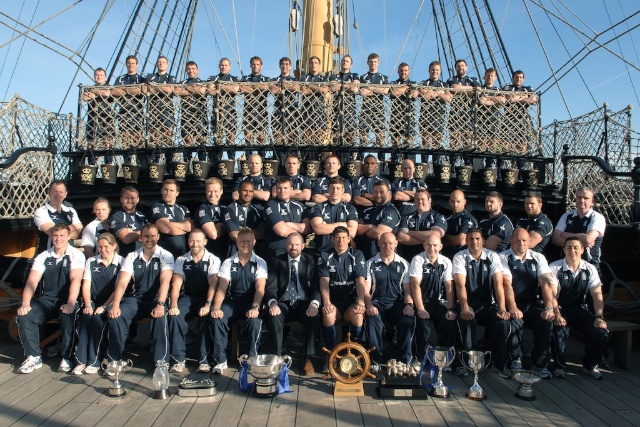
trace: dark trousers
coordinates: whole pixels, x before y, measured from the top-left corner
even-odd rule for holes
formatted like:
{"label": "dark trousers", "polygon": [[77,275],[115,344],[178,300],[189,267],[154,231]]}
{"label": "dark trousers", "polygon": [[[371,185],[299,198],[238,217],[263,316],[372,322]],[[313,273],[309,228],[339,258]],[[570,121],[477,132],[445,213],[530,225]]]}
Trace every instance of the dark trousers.
{"label": "dark trousers", "polygon": [[[108,320],[109,338],[109,343],[107,351],[107,356],[110,361],[115,360],[122,360],[122,355],[130,327],[133,322],[145,318],[150,318],[151,311],[157,306],[157,300],[143,300],[133,296],[122,298],[120,305],[121,315],[117,318]],[[150,325],[150,329],[152,340],[153,361],[157,361],[169,362],[167,320],[166,307],[165,310],[165,315],[157,319],[151,318]]]}
{"label": "dark trousers", "polygon": [[40,341],[39,326],[55,318],[58,320],[61,332],[60,345],[60,353],[64,359],[70,359],[75,345],[74,340],[75,333],[74,326],[76,316],[79,309],[78,303],[75,307],[73,314],[63,314],[59,307],[67,303],[66,299],[53,298],[49,297],[42,297],[31,301],[31,309],[26,315],[18,316],[18,324],[20,339],[24,349],[26,356],[40,356],[42,352],[40,348]]}
{"label": "dark trousers", "polygon": [[248,353],[250,357],[257,355],[260,337],[262,321],[260,317],[251,319],[246,318],[246,313],[251,307],[253,303],[251,301],[247,302],[227,301],[222,304],[220,308],[223,312],[223,318],[217,319],[212,319],[211,328],[214,342],[213,347],[213,356],[215,364],[227,362],[226,350],[228,341],[228,335],[232,325],[237,320],[245,320],[243,327],[243,333],[249,337],[249,348]]}
{"label": "dark trousers", "polygon": [[413,335],[415,328],[415,317],[411,316],[407,316],[403,314],[404,304],[402,301],[395,302],[392,306],[385,308],[376,301],[371,302],[378,310],[378,314],[374,316],[366,316],[365,323],[365,328],[369,341],[369,345],[375,347],[371,354],[373,359],[376,363],[383,363],[382,359],[383,343],[383,331],[385,322],[390,322],[394,324],[398,341],[399,353],[398,358],[404,363],[408,363],[412,357],[412,351],[411,346]]}
{"label": "dark trousers", "polygon": [[[107,331],[107,322],[108,316],[106,311],[99,315],[95,314],[89,315],[81,313],[78,328],[78,345],[75,358],[78,364],[85,364],[89,366],[99,367],[101,362],[100,351],[106,341]],[[92,301],[92,307],[95,311],[95,305]]]}
{"label": "dark trousers", "polygon": [[429,313],[430,319],[421,319],[416,316],[416,336],[417,356],[420,361],[424,360],[431,332],[432,325],[435,326],[437,333],[437,342],[439,346],[443,346],[448,348],[455,346],[456,336],[456,330],[457,324],[455,320],[446,320],[447,307],[443,303],[437,302],[424,302],[424,309]]}
{"label": "dark trousers", "polygon": [[511,361],[522,358],[522,333],[524,328],[530,328],[533,330],[534,344],[531,355],[533,365],[538,368],[545,368],[549,362],[550,356],[550,347],[553,328],[553,322],[542,319],[541,315],[544,310],[543,307],[532,304],[527,306],[518,304],[519,309],[523,312],[523,319],[511,319],[512,331],[509,341],[509,348]]}
{"label": "dark trousers", "polygon": [[552,354],[557,368],[566,369],[566,363],[565,354],[570,331],[569,327],[578,329],[584,337],[585,343],[585,353],[583,359],[583,367],[587,368],[591,368],[597,365],[600,361],[608,339],[608,331],[604,329],[599,329],[594,326],[595,316],[585,308],[578,306],[572,307],[560,307],[561,316],[567,321],[567,326],[562,327],[558,326],[553,326],[553,339],[551,345]]}
{"label": "dark trousers", "polygon": [[212,346],[212,339],[210,333],[210,322],[211,318],[208,312],[206,316],[200,317],[199,312],[206,302],[206,297],[197,298],[193,298],[187,295],[181,295],[178,301],[178,307],[180,314],[173,316],[168,316],[168,328],[171,345],[171,356],[174,361],[183,363],[186,358],[186,336],[188,332],[188,320],[194,317],[198,317],[197,327],[198,333],[199,355],[199,363],[208,363],[208,359]]}
{"label": "dark trousers", "polygon": [[[492,357],[494,365],[500,371],[504,370],[507,366],[508,359],[509,355],[508,346],[509,339],[512,332],[512,323],[508,320],[502,320],[497,317],[498,307],[494,305],[486,305],[488,306],[470,307],[475,310],[475,315],[474,319],[467,321],[460,319],[458,321],[460,333],[460,346],[462,350],[467,351],[472,350],[475,339],[477,325],[483,326],[489,330],[492,344]],[[458,314],[461,308],[458,306]]]}
{"label": "dark trousers", "polygon": [[305,350],[305,355],[308,357],[315,355],[315,338],[320,326],[320,313],[314,317],[309,317],[305,314],[309,306],[310,301],[298,301],[295,307],[291,307],[290,303],[286,302],[277,302],[281,312],[278,316],[270,316],[268,309],[263,314],[266,325],[268,329],[268,335],[271,351],[277,355],[282,355],[283,349],[283,338],[285,321],[300,321],[303,325],[303,346]]}

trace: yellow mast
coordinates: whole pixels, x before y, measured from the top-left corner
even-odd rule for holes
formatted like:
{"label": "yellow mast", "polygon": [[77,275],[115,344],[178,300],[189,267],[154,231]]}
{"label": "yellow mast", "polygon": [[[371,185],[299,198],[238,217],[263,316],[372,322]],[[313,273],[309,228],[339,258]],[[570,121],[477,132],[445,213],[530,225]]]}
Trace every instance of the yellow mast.
{"label": "yellow mast", "polygon": [[307,74],[308,63],[309,57],[316,56],[321,59],[321,74],[330,73],[333,68],[333,54],[335,49],[333,41],[334,40],[332,18],[332,14],[334,10],[334,0],[305,0],[303,6],[303,27],[302,56],[300,66],[301,75]]}

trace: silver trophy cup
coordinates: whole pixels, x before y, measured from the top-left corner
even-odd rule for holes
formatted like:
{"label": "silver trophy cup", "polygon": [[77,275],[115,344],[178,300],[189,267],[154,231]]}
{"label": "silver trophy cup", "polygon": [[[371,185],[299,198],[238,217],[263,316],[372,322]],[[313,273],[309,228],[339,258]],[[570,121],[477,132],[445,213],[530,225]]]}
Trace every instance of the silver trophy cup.
{"label": "silver trophy cup", "polygon": [[280,374],[285,363],[291,364],[291,356],[263,355],[258,355],[250,357],[243,355],[239,358],[240,363],[246,362],[248,371],[255,379],[253,390],[254,396],[267,398],[276,396],[278,393],[278,388],[277,379]]}
{"label": "silver trophy cup", "polygon": [[438,376],[437,381],[434,385],[430,393],[433,397],[448,398],[450,394],[449,388],[444,383],[442,378],[443,376],[443,369],[451,364],[455,357],[455,350],[453,347],[449,348],[443,347],[435,347],[429,346],[427,349],[427,357],[431,364],[438,368]]}
{"label": "silver trophy cup", "polygon": [[[466,394],[466,397],[472,400],[480,401],[486,399],[487,397],[483,389],[478,382],[478,378],[479,372],[486,368],[489,364],[491,353],[490,351],[485,352],[474,350],[472,350],[467,352],[463,350],[461,359],[464,366],[474,373],[474,383]],[[467,362],[465,365],[465,356],[466,355]]]}
{"label": "silver trophy cup", "polygon": [[115,360],[102,365],[103,368],[107,374],[115,375],[115,380],[107,392],[109,396],[116,397],[124,396],[126,393],[126,391],[122,385],[119,380],[119,376],[121,373],[129,371],[133,366],[131,360]]}
{"label": "silver trophy cup", "polygon": [[533,393],[533,385],[541,380],[541,378],[539,374],[535,372],[527,370],[517,370],[513,372],[512,377],[519,385],[519,387],[516,392],[515,396],[522,400],[531,401],[536,399]]}

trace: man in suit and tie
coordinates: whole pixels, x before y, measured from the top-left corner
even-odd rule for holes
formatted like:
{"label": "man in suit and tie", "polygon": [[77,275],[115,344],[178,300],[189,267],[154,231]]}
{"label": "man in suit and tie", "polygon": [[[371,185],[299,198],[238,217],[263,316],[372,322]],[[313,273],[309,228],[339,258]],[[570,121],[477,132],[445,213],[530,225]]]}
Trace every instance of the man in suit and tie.
{"label": "man in suit and tie", "polygon": [[268,308],[264,315],[264,319],[268,328],[269,340],[276,355],[282,355],[284,325],[286,321],[300,321],[303,325],[304,340],[303,345],[305,350],[306,358],[303,370],[306,375],[314,375],[314,368],[311,359],[315,353],[315,336],[320,324],[319,308],[320,302],[320,294],[316,276],[314,272],[315,262],[311,255],[303,253],[304,247],[304,238],[300,233],[294,232],[289,235],[286,240],[286,254],[271,258],[268,267],[268,284],[264,300]]}

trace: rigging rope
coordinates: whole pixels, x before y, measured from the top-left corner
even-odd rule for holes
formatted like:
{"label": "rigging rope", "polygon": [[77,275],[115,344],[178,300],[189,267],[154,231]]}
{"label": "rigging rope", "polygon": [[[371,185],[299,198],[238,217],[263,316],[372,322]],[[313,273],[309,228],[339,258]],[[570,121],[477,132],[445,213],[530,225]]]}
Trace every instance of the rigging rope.
{"label": "rigging rope", "polygon": [[232,54],[237,63],[240,68],[240,73],[241,71],[241,67],[239,55],[237,54],[236,53],[223,25],[221,20],[214,5],[212,0],[209,0],[210,5],[218,21],[229,46]]}
{"label": "rigging rope", "polygon": [[[1,78],[8,56],[8,55],[11,49],[11,45],[13,38],[9,43],[9,48],[5,51],[5,56],[2,63],[2,67],[0,67],[0,76]],[[25,1],[23,1],[20,10],[18,14],[18,21],[20,18],[25,5]],[[17,29],[15,27],[13,30],[13,34],[17,33]]]}
{"label": "rigging rope", "polygon": [[254,49],[255,29],[256,25],[257,5],[257,0],[254,0],[254,7],[253,26],[252,32],[251,47],[251,54],[253,57],[254,53]]}
{"label": "rigging rope", "polygon": [[358,43],[363,61],[365,64],[366,62],[366,57],[363,46],[360,34],[358,27],[356,15],[355,10],[355,0],[351,0],[352,2],[352,6],[354,21],[354,27],[356,34]]}
{"label": "rigging rope", "polygon": [[414,25],[415,25],[420,13],[425,1],[426,0],[422,0],[417,12],[411,25],[408,31],[401,48],[399,51],[395,61],[391,69],[392,70],[394,70],[404,49],[413,29]]}
{"label": "rigging rope", "polygon": [[556,73],[551,63],[550,59],[548,55],[545,47],[532,16],[526,1],[522,1],[524,5],[537,37],[540,45],[542,49],[546,60],[551,70],[554,79],[558,88],[561,98],[570,117],[573,118],[568,104],[558,80],[556,77]]}
{"label": "rigging rope", "polygon": [[235,0],[231,0],[233,17],[234,27],[236,42],[237,52],[238,58],[237,58],[240,74],[243,75],[242,66],[240,58],[240,49],[239,42],[237,25],[235,7]]}
{"label": "rigging rope", "polygon": [[[412,70],[413,68],[419,52],[421,48],[424,38],[429,27],[429,24],[433,15],[433,13],[432,13],[426,23],[425,28],[419,42],[417,43],[417,47],[415,51],[414,52],[414,56],[411,65]],[[416,38],[418,37],[418,33],[416,30]],[[437,43],[436,46],[438,46]]]}

